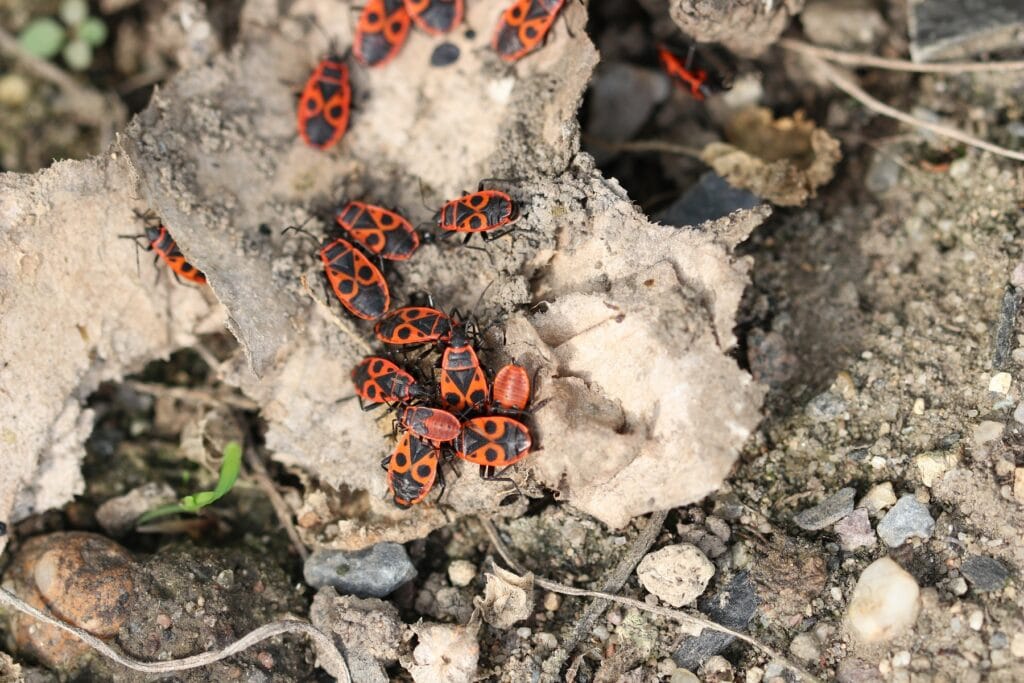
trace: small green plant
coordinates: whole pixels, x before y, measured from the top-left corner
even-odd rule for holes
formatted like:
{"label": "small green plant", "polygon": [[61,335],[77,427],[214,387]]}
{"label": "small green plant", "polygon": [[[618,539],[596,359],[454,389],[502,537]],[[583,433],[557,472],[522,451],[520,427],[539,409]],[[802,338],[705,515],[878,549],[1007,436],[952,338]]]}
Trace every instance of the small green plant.
{"label": "small green plant", "polygon": [[232,441],[225,446],[217,485],[214,490],[198,492],[184,497],[177,503],[160,506],[143,514],[138,520],[136,524],[144,524],[154,519],[172,514],[185,513],[198,513],[205,507],[216,501],[228,493],[234,485],[241,468],[242,448],[239,443]]}
{"label": "small green plant", "polygon": [[53,17],[43,17],[32,20],[20,33],[18,39],[20,43],[28,52],[45,59],[51,59],[60,53],[68,67],[76,71],[83,71],[90,66],[93,56],[93,50],[106,40],[108,32],[107,26],[100,18],[90,16],[88,2],[84,0],[63,0],[59,7],[58,14],[60,21]]}

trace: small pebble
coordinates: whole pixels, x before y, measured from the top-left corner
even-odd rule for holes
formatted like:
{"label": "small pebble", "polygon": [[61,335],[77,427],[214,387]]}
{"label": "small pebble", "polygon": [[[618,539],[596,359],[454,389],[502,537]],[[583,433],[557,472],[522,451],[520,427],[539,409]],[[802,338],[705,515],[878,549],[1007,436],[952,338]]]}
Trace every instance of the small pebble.
{"label": "small pebble", "polygon": [[989,384],[989,391],[995,393],[1004,395],[1010,392],[1009,391],[1012,383],[1012,376],[1007,372],[998,372],[991,377]]}
{"label": "small pebble", "polygon": [[826,498],[820,503],[797,514],[794,518],[794,522],[804,530],[818,530],[826,528],[850,514],[854,508],[855,489],[848,487],[839,490]]}
{"label": "small pebble", "polygon": [[1024,467],[1014,469],[1013,496],[1019,502],[1024,503]]}
{"label": "small pebble", "polygon": [[516,633],[518,637],[524,639],[529,638],[532,634],[532,630],[528,627],[520,627],[516,629]]}
{"label": "small pebble", "polygon": [[895,668],[906,668],[910,665],[911,659],[911,653],[906,650],[902,650],[895,653],[892,658],[892,666]]}
{"label": "small pebble", "polygon": [[757,666],[753,666],[746,670],[744,683],[761,683],[764,677],[764,670]]}
{"label": "small pebble", "polygon": [[1016,422],[1020,424],[1024,424],[1024,401],[1021,401],[1016,407],[1013,414],[1013,417]]}
{"label": "small pebble", "polygon": [[22,105],[28,98],[31,92],[30,85],[22,75],[10,73],[0,76],[0,103],[8,106],[15,107]]}
{"label": "small pebble", "polygon": [[543,602],[543,606],[545,610],[554,612],[558,610],[562,601],[558,594],[552,592],[548,592],[544,595]]}
{"label": "small pebble", "polygon": [[926,406],[925,402],[923,398],[918,397],[914,402],[912,408],[912,412],[916,415],[923,415],[925,411]]}
{"label": "small pebble", "polygon": [[812,633],[807,632],[798,634],[792,641],[789,648],[790,652],[797,658],[807,662],[817,661],[821,655],[819,639]]}
{"label": "small pebble", "polygon": [[468,586],[473,580],[477,573],[477,567],[471,562],[464,560],[454,560],[449,564],[448,571],[449,579],[454,586],[461,587]]}
{"label": "small pebble", "polygon": [[731,534],[731,530],[728,524],[722,519],[718,517],[711,516],[705,521],[705,525],[711,533],[723,541],[729,541]]}
{"label": "small pebble", "polygon": [[862,547],[874,547],[876,540],[875,534],[871,527],[867,509],[859,508],[835,524],[834,531],[840,536],[840,546],[844,551],[851,552]]}
{"label": "small pebble", "polygon": [[892,482],[883,482],[872,487],[857,505],[858,508],[862,507],[867,509],[872,516],[878,517],[880,513],[893,505],[897,500],[893,487]]}
{"label": "small pebble", "polygon": [[161,613],[156,618],[156,623],[163,629],[169,629],[172,625],[172,619],[168,615]]}
{"label": "small pebble", "polygon": [[862,641],[868,643],[891,640],[916,622],[920,606],[919,594],[920,590],[915,579],[895,562],[886,556],[870,564],[861,574],[854,589],[847,612],[847,623],[853,634]]}
{"label": "small pebble", "polygon": [[930,538],[935,526],[935,521],[931,516],[926,505],[922,504],[910,493],[900,498],[878,524],[877,531],[880,538],[890,547],[897,547],[915,537],[925,539]]}
{"label": "small pebble", "polygon": [[926,487],[931,488],[935,482],[945,473],[951,464],[949,460],[945,454],[937,452],[930,452],[915,457],[914,462],[921,480]]}
{"label": "small pebble", "polygon": [[322,550],[314,552],[306,561],[303,568],[304,577],[307,583],[315,588],[334,586],[340,593],[355,595],[359,597],[384,597],[400,586],[416,577],[417,573],[409,558],[405,547],[396,543],[380,543],[359,551]]}
{"label": "small pebble", "polygon": [[953,593],[958,596],[961,596],[967,593],[968,587],[966,580],[962,577],[958,577],[951,582],[950,587]]}
{"label": "small pebble", "polygon": [[1010,650],[1014,657],[1020,658],[1024,658],[1024,632],[1018,632],[1010,639]]}
{"label": "small pebble", "polygon": [[688,670],[679,668],[672,672],[670,679],[670,683],[700,683],[700,679],[695,674]]}
{"label": "small pebble", "polygon": [[968,624],[971,629],[978,632],[982,627],[984,622],[984,613],[979,609],[974,609],[968,617]]}
{"label": "small pebble", "polygon": [[602,642],[606,641],[609,637],[610,633],[606,627],[600,624],[593,628],[591,632],[594,638]]}
{"label": "small pebble", "polygon": [[697,547],[687,544],[677,544],[662,548],[645,556],[636,569],[639,581],[647,591],[675,607],[681,607],[692,602],[703,593],[715,571],[715,567]]}
{"label": "small pebble", "polygon": [[557,637],[553,634],[547,632],[537,633],[535,639],[539,648],[540,647],[547,650],[554,650],[558,645]]}
{"label": "small pebble", "polygon": [[847,408],[845,401],[839,396],[830,391],[826,391],[812,399],[805,408],[806,415],[814,422],[823,422],[835,420],[843,414]]}
{"label": "small pebble", "polygon": [[983,421],[974,427],[973,434],[975,447],[977,448],[1001,437],[1004,427],[1003,423],[994,421]]}
{"label": "small pebble", "polygon": [[983,555],[970,555],[961,563],[961,572],[964,576],[973,586],[976,591],[994,591],[1001,590],[1009,577],[1009,572],[997,559]]}

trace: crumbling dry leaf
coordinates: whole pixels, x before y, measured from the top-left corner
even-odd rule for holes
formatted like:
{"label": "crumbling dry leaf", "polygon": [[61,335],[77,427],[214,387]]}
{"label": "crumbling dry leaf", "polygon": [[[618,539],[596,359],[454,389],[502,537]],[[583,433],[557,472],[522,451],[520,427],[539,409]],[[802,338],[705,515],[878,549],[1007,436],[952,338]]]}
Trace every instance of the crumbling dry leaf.
{"label": "crumbling dry leaf", "polygon": [[521,576],[495,565],[493,571],[485,573],[486,583],[484,595],[474,598],[474,603],[479,610],[483,621],[496,628],[507,629],[517,622],[528,618],[532,613],[534,600],[533,591],[533,574],[529,573]]}
{"label": "crumbling dry leaf", "polygon": [[479,620],[475,615],[466,626],[435,624],[420,622],[411,627],[419,641],[410,658],[403,658],[402,665],[409,672],[416,683],[469,683],[475,680],[479,655],[479,645],[477,637],[479,629]]}
{"label": "crumbling dry leaf", "polygon": [[727,143],[709,143],[702,152],[701,158],[735,187],[746,189],[778,205],[787,206],[799,206],[814,196],[817,189],[832,179],[836,165],[842,157],[838,141],[798,112],[792,117],[774,119],[769,109],[757,107],[744,110],[735,115],[726,128]]}

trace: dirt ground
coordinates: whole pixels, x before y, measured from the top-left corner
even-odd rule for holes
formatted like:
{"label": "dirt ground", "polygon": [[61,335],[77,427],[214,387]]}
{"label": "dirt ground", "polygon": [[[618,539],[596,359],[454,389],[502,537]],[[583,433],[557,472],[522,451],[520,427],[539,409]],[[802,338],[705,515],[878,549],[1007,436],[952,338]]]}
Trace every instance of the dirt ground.
{"label": "dirt ground", "polygon": [[[236,438],[257,445],[300,537],[290,540],[252,470],[203,518],[119,536],[109,577],[94,571],[84,550],[64,594],[39,599],[70,621],[76,596],[120,588],[100,631],[131,655],[152,662],[219,648],[266,622],[292,614],[333,632],[356,681],[766,681],[1024,681],[1024,391],[1024,329],[1018,312],[1024,293],[1024,166],[879,117],[835,90],[790,51],[707,51],[706,66],[730,71],[732,89],[699,102],[663,79],[650,46],[678,32],[664,3],[619,1],[572,8],[573,39],[559,26],[549,47],[579,68],[522,73],[507,112],[536,95],[542,111],[495,124],[461,150],[471,170],[458,169],[458,152],[438,150],[435,195],[459,189],[494,149],[501,171],[531,169],[520,190],[533,196],[533,214],[493,267],[504,280],[485,296],[485,307],[506,311],[504,347],[482,352],[488,365],[523,356],[540,371],[556,409],[536,416],[546,449],[512,475],[525,497],[481,483],[467,467],[453,483],[450,503],[408,512],[390,509],[379,468],[385,432],[343,399],[338,377],[363,352],[351,333],[322,314],[296,282],[313,271],[300,249],[266,236],[264,221],[299,222],[318,207],[299,207],[300,198],[353,190],[348,180],[331,185],[324,175],[360,166],[379,145],[382,166],[361,169],[363,189],[411,205],[418,192],[409,183],[432,164],[368,127],[355,130],[352,158],[319,160],[290,146],[290,119],[242,150],[243,122],[268,120],[290,106],[283,88],[265,111],[248,110],[240,94],[222,122],[202,76],[227,64],[242,74],[276,74],[299,66],[233,41],[246,15],[211,16],[221,45],[190,45],[192,64],[176,42],[146,46],[133,31],[172,20],[168,4],[142,1],[111,13],[123,65],[148,63],[159,82],[195,68],[142,117],[156,131],[186,116],[179,141],[136,132],[126,145],[144,195],[195,219],[188,241],[266,261],[237,279],[208,267],[216,293],[188,291],[144,323],[162,334],[119,342],[127,359],[74,385],[76,412],[64,432],[86,434],[81,489],[50,493],[60,509],[37,509],[20,499],[4,556],[6,589],[38,583],[40,550],[29,540],[65,530],[108,533],[99,506],[144,484],[165,481],[177,495],[213,487],[219,463],[204,445]],[[802,205],[743,211],[744,218],[676,230],[651,225],[708,170],[690,151],[725,136],[729,114],[745,103],[762,105],[781,118],[799,111],[841,145],[834,177]],[[861,85],[889,104],[1011,148],[1024,140],[1024,72],[922,75],[865,69],[855,72]],[[711,406],[700,426],[668,422],[604,376],[581,336],[596,291],[622,307],[636,334],[604,342],[646,349],[656,340],[671,372],[693,371],[687,390]],[[403,543],[416,575],[383,597],[353,598],[305,583],[297,544],[316,550],[354,549],[388,539]],[[148,680],[45,632],[42,647],[22,618],[6,613],[4,680]],[[290,635],[172,680],[330,681],[307,642]],[[910,624],[873,640],[856,636],[856,587],[869,566],[888,556],[920,589]],[[756,644],[694,629],[663,610],[681,606],[647,580],[642,557],[677,544],[693,544],[712,570],[683,608],[748,635]],[[219,133],[203,140],[213,158],[263,164],[276,192],[268,200],[251,187],[217,205],[184,206],[224,181],[215,163],[185,178],[144,164],[187,154],[190,131]],[[669,286],[653,297],[629,278],[663,263],[637,256],[630,272],[598,261],[592,280],[582,233],[615,252],[617,226],[628,228],[641,252],[662,240],[655,228],[685,234],[687,255],[666,251]],[[0,122],[3,169],[24,174],[38,171],[47,149],[82,157],[94,151],[96,131],[85,127],[78,139],[50,120],[37,140]],[[405,272],[404,292],[431,285],[431,269],[445,263],[455,275],[437,285],[442,295],[467,308],[487,283],[467,275],[487,266],[486,254],[437,250]],[[908,54],[906,9],[895,2],[845,2],[832,21],[842,25],[857,10],[878,19],[869,35],[834,46],[897,57]],[[253,296],[243,284],[266,282],[288,324],[235,315]],[[370,75],[376,94],[366,109],[404,126],[416,94],[400,95],[410,109],[386,112],[386,77]],[[31,104],[2,102],[24,121],[39,120],[44,90],[34,90]],[[128,76],[113,66],[102,58],[90,80],[100,90]],[[636,599],[633,605],[561,592],[544,581]],[[496,565],[539,577],[524,590],[495,578]],[[467,79],[489,63],[460,35]],[[27,10],[19,2],[2,2],[0,20],[15,28]],[[444,116],[422,104],[420,133],[436,132]],[[131,88],[125,106],[142,111],[149,95]],[[420,41],[409,47],[424,64],[433,46]],[[633,105],[602,116],[610,96]],[[568,426],[577,428],[588,452],[576,453]],[[426,89],[443,88],[445,77],[425,72]],[[663,434],[701,435],[698,443],[676,443]],[[601,58],[589,77],[590,53],[582,28]],[[115,160],[103,171],[126,187]],[[248,2],[248,21],[270,10]],[[227,220],[241,197],[245,219]],[[572,90],[586,88],[577,115]],[[635,445],[648,460],[621,455]],[[57,549],[83,542],[59,536]],[[473,28],[486,34],[482,8]],[[287,57],[287,40],[269,43]],[[658,150],[628,146],[657,140]],[[918,516],[892,517],[912,505]],[[523,159],[533,142],[539,159]]]}

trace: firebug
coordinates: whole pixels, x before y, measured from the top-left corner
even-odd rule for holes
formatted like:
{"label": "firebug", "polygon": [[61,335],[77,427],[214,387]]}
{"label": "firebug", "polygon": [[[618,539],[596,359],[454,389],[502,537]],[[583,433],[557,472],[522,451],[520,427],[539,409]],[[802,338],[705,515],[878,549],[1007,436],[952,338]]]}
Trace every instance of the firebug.
{"label": "firebug", "polygon": [[659,60],[665,71],[674,82],[681,88],[688,91],[695,99],[700,101],[705,99],[706,95],[711,94],[707,83],[709,74],[703,69],[694,68],[692,64],[694,51],[691,47],[685,60],[681,58],[666,46],[661,45],[657,48]]}
{"label": "firebug", "polygon": [[448,411],[424,406],[407,406],[399,409],[398,420],[401,425],[414,435],[436,444],[452,441],[460,434],[460,424],[458,418]]}
{"label": "firebug", "polygon": [[377,356],[370,356],[362,360],[352,371],[351,375],[357,396],[364,410],[379,404],[405,403],[426,393],[413,376],[388,359]]}
{"label": "firebug", "polygon": [[383,316],[376,324],[374,330],[378,339],[387,344],[394,345],[416,345],[449,340],[452,333],[452,320],[444,313],[434,308],[426,306],[408,306],[398,308]]}
{"label": "firebug", "polygon": [[397,55],[407,38],[411,24],[411,19],[403,0],[368,0],[361,14],[356,27],[354,45],[354,54],[361,63],[370,67],[383,66]]}
{"label": "firebug", "polygon": [[336,144],[344,135],[348,126],[352,101],[349,73],[349,69],[342,56],[332,54],[319,63],[307,81],[300,96],[297,112],[298,131],[303,140],[311,146],[324,151]]}
{"label": "firebug", "polygon": [[439,465],[439,450],[435,445],[408,432],[403,432],[394,451],[382,461],[382,466],[386,469],[388,486],[397,507],[406,508],[423,500],[428,496],[436,480],[440,480],[443,487],[443,479]]}
{"label": "firebug", "polygon": [[529,430],[520,422],[509,417],[496,415],[473,418],[463,423],[460,432],[453,445],[455,455],[459,458],[481,466],[481,475],[485,478],[495,478],[495,469],[508,467],[528,455],[532,442]]}
{"label": "firebug", "polygon": [[498,409],[520,413],[525,411],[530,401],[531,382],[526,370],[521,365],[509,364],[502,367],[495,376],[492,387],[492,402]]}
{"label": "firebug", "polygon": [[420,237],[409,221],[394,211],[357,201],[350,201],[338,214],[336,218],[337,223],[348,232],[350,236],[371,253],[390,260],[408,260],[420,245]]}
{"label": "firebug", "polygon": [[144,250],[154,252],[154,263],[158,260],[163,260],[169,267],[176,278],[182,278],[200,286],[207,283],[204,273],[188,263],[165,225],[159,222],[152,212],[142,214],[136,213],[145,220],[144,235],[124,235],[120,237],[135,240],[138,248],[138,239],[144,239],[146,243]]}
{"label": "firebug", "polygon": [[461,22],[464,12],[464,0],[404,0],[405,7],[412,20],[422,30],[429,34],[434,36],[450,32]]}
{"label": "firebug", "polygon": [[548,34],[565,0],[514,0],[513,4],[504,11],[498,23],[492,42],[492,47],[505,62],[514,62],[537,48]]}
{"label": "firebug", "polygon": [[442,406],[448,410],[461,414],[478,409],[485,405],[488,397],[488,391],[486,378],[476,353],[467,336],[463,325],[456,325],[453,329],[450,340],[442,355],[440,378],[440,399]]}

